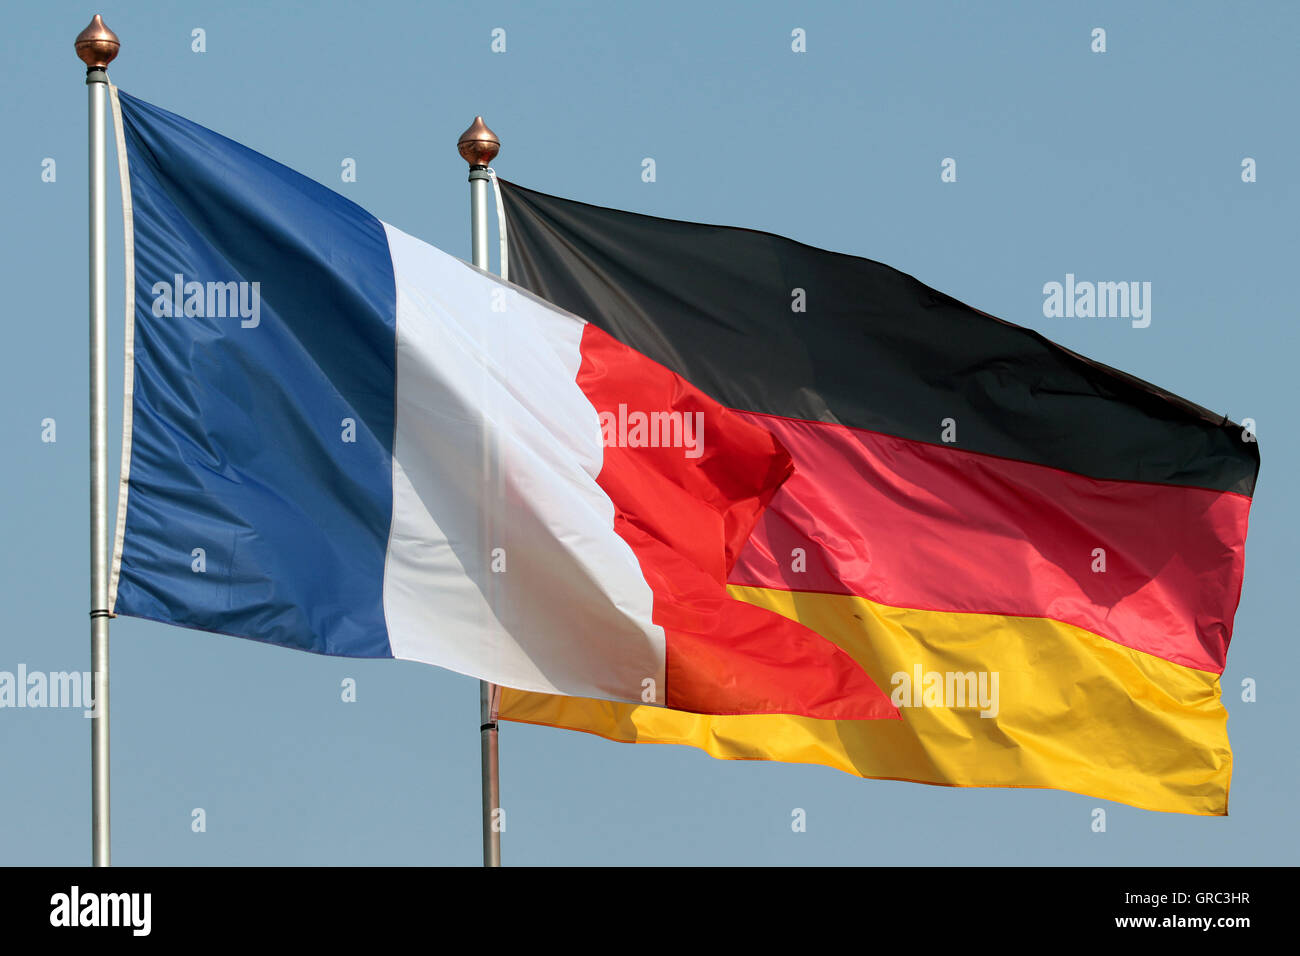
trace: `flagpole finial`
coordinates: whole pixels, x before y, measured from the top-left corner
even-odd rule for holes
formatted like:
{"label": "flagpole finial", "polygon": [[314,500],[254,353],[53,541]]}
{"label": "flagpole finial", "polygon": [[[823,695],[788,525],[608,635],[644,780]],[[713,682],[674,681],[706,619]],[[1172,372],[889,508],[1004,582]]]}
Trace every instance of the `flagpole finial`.
{"label": "flagpole finial", "polygon": [[487,127],[481,116],[476,116],[473,123],[460,137],[457,144],[459,153],[471,167],[487,167],[499,152],[501,144],[497,136]]}
{"label": "flagpole finial", "polygon": [[75,44],[76,53],[89,69],[106,69],[119,53],[120,42],[116,34],[104,24],[101,15],[96,14],[86,28],[76,37]]}

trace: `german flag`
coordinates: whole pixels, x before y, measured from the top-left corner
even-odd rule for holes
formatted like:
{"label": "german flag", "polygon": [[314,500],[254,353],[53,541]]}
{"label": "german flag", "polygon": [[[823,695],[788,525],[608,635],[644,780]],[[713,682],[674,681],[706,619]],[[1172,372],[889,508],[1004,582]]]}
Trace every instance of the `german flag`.
{"label": "german flag", "polygon": [[1069,351],[1034,332],[982,313],[883,264],[744,229],[672,221],[593,206],[502,183],[508,230],[511,279],[661,363],[781,441],[794,460],[794,473],[773,498],[727,579],[732,595],[802,622],[846,650],[902,711],[902,721],[840,721],[778,715],[702,716],[653,707],[504,691],[500,718],[591,732],[617,741],[691,744],[717,757],[825,764],[865,777],[957,786],[1055,788],[1165,811],[1225,815],[1232,761],[1219,685],[1241,589],[1249,508],[1260,461],[1253,433],[1169,392]]}

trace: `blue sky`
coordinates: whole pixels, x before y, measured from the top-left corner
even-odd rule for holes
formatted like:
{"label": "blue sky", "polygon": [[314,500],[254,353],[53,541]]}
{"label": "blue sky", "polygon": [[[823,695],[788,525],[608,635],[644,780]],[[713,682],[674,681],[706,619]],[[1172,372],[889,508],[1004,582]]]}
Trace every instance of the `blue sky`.
{"label": "blue sky", "polygon": [[[455,139],[478,112],[501,137],[500,174],[545,192],[656,215],[751,227],[887,262],[968,303],[1258,427],[1263,464],[1252,514],[1245,585],[1223,683],[1236,764],[1228,819],[1160,814],[1054,791],[961,790],[859,780],[826,768],[714,760],[690,748],[621,745],[552,729],[505,724],[501,740],[507,864],[1295,864],[1297,660],[1293,604],[1300,511],[1286,477],[1300,469],[1294,438],[1298,189],[1291,171],[1300,138],[1287,103],[1300,82],[1300,7],[1286,3],[873,3],[437,4],[375,0],[369,3],[149,2],[9,5],[0,44],[4,81],[0,251],[7,300],[0,414],[3,482],[0,671],[87,669],[85,92],[71,40],[97,11],[124,41],[110,75],[124,90],[222,132],[335,188],[379,217],[456,255],[469,256],[467,187]],[[122,618],[112,625],[114,861],[120,864],[477,864],[480,855],[477,682],[419,664],[331,659]],[[0,710],[0,864],[76,864],[89,860],[89,724],[76,709]],[[1138,330],[1123,320],[1044,318],[1042,286],[1065,277],[1152,282],[1152,325]],[[115,174],[110,173],[110,435],[120,434],[122,246]],[[943,158],[957,160],[957,182],[939,181]],[[1107,808],[1107,833],[1090,830],[1095,806]],[[1258,681],[1258,701],[1240,701],[1242,679]],[[790,831],[794,807],[807,810],[807,833]],[[340,681],[356,679],[358,701],[342,703]],[[357,182],[340,182],[340,163],[355,158]],[[806,30],[807,53],[791,52],[792,29]],[[656,159],[657,182],[641,181],[642,158]],[[41,442],[42,419],[56,419],[57,442]],[[1243,158],[1256,160],[1258,182],[1242,183]],[[1106,29],[1107,52],[1090,52],[1095,27]],[[492,29],[506,30],[506,53],[491,52]],[[192,809],[206,811],[207,832],[191,832]],[[193,29],[206,31],[206,53],[191,51]],[[55,159],[56,181],[42,182],[43,159]]]}

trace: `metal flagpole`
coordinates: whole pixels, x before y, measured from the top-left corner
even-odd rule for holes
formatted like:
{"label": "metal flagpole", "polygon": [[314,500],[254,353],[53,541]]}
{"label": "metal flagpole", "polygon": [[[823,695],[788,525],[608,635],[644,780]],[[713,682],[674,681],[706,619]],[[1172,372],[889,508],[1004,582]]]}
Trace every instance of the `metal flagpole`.
{"label": "metal flagpole", "polygon": [[108,493],[106,371],[107,283],[106,236],[105,104],[108,81],[106,69],[121,47],[118,39],[97,14],[75,40],[76,53],[87,66],[86,80],[89,106],[89,369],[90,474],[91,662],[93,697],[91,768],[92,786],[92,855],[94,867],[110,865],[109,644],[108,574]]}
{"label": "metal flagpole", "polygon": [[[477,116],[469,128],[459,138],[458,151],[469,165],[472,259],[474,265],[489,272],[488,200],[489,165],[500,149],[499,139],[484,123],[481,116]],[[498,811],[500,806],[498,744],[498,729],[496,717],[497,686],[480,681],[480,726],[482,781],[482,826],[484,867],[499,867],[501,863],[501,847]],[[492,542],[484,541],[489,550]]]}

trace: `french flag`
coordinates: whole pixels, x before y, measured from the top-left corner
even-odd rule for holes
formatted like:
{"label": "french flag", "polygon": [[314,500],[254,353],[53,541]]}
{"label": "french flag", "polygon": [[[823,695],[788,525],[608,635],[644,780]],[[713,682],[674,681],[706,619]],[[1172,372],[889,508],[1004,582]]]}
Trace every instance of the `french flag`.
{"label": "french flag", "polygon": [[865,671],[846,652],[794,620],[729,597],[726,578],[768,501],[792,471],[790,455],[768,431],[735,415],[673,373],[582,320],[390,226],[323,186],[210,130],[113,89],[127,228],[128,293],[123,457],[111,586],[115,613],[330,655],[422,661],[519,690],[632,702],[710,714],[781,713],[840,719],[897,718],[897,712]]}

